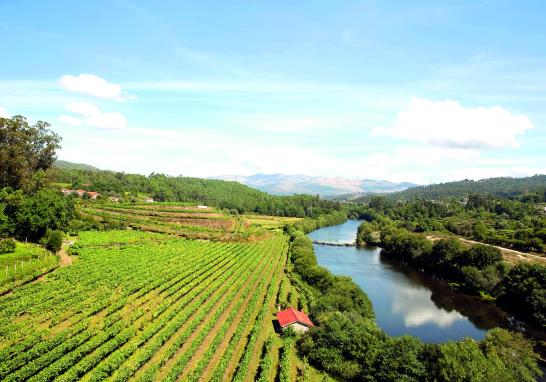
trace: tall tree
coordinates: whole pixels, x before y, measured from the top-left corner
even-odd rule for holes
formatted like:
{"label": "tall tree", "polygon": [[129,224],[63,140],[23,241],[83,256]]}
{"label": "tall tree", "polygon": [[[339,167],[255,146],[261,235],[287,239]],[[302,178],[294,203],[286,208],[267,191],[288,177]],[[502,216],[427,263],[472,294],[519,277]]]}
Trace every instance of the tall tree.
{"label": "tall tree", "polygon": [[40,121],[31,126],[23,116],[16,116],[12,118],[0,118],[0,188],[5,187],[11,187],[14,189],[24,189],[30,182],[34,174],[39,170],[46,170],[51,166],[56,158],[56,150],[60,148],[61,137],[49,130],[50,124]]}

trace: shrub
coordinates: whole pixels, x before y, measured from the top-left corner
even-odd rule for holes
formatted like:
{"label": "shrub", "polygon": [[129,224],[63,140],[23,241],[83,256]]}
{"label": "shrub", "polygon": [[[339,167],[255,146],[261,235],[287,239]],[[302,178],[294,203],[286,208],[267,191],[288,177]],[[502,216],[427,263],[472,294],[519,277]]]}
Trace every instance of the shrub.
{"label": "shrub", "polygon": [[55,230],[51,230],[53,231],[48,231],[47,233],[41,241],[44,246],[49,250],[53,252],[56,252],[60,250],[62,246],[63,238],[63,234],[61,231]]}
{"label": "shrub", "polygon": [[16,247],[16,242],[12,239],[9,238],[5,239],[0,239],[0,253],[9,253],[14,252]]}

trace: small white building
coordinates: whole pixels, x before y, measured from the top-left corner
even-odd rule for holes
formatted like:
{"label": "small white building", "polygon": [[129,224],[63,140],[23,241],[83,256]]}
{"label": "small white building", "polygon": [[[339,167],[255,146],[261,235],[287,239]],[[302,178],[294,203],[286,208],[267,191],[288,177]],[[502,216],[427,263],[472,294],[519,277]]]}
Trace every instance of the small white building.
{"label": "small white building", "polygon": [[209,208],[205,205],[198,205],[197,208],[200,209],[207,209]]}
{"label": "small white building", "polygon": [[310,329],[309,328],[314,326],[314,325],[306,314],[300,311],[293,309],[291,307],[277,313],[277,317],[279,322],[280,327],[284,330],[288,327],[291,327],[294,331],[299,332],[304,332]]}
{"label": "small white building", "polygon": [[146,203],[153,203],[154,201],[153,197],[147,197],[145,200]]}

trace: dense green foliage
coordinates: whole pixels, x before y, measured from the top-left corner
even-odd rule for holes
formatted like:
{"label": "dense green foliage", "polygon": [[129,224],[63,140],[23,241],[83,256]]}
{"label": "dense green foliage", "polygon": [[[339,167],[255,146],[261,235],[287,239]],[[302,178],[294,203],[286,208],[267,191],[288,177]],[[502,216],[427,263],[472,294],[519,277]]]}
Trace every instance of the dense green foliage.
{"label": "dense green foliage", "polygon": [[201,204],[210,205],[223,209],[235,210],[239,213],[255,212],[259,214],[281,216],[308,217],[314,218],[333,211],[340,211],[343,207],[337,202],[324,200],[317,196],[304,195],[282,196],[274,196],[251,188],[236,182],[186,177],[173,177],[161,174],[152,174],[148,176],[133,174],[117,173],[109,171],[97,171],[67,170],[59,173],[57,177],[57,181],[71,184],[73,188],[82,188],[103,193],[104,195],[115,194],[123,196],[128,193],[129,202],[132,197],[142,193],[152,196],[157,201],[190,202]]}
{"label": "dense green foliage", "polygon": [[4,220],[0,218],[0,237],[13,236],[23,240],[28,240],[37,242],[45,235],[48,230],[65,230],[69,225],[71,220],[74,216],[74,206],[72,198],[63,197],[58,191],[47,189],[43,189],[31,194],[22,192],[21,190],[14,191],[9,188],[0,189],[0,212],[3,211]]}
{"label": "dense green foliage", "polygon": [[[470,339],[442,344],[423,344],[417,339],[409,336],[391,337],[382,332],[375,322],[371,304],[361,289],[348,278],[334,276],[327,270],[317,265],[310,240],[297,231],[286,228],[292,239],[290,258],[296,272],[314,289],[314,299],[311,303],[310,312],[316,327],[310,329],[298,342],[299,351],[314,365],[343,380],[358,381],[511,381],[533,381],[541,373],[537,365],[538,357],[534,352],[531,344],[519,334],[500,329],[491,330],[483,341],[478,342]],[[404,258],[416,258],[433,251],[431,243],[407,232],[402,239],[391,237],[392,243],[398,243],[410,249],[404,249]],[[465,266],[486,267],[496,263],[498,257],[487,249],[478,246],[464,262]],[[444,244],[437,246],[438,252]]]}
{"label": "dense green foliage", "polygon": [[35,180],[37,172],[46,170],[51,166],[55,159],[55,152],[60,146],[61,138],[50,130],[48,128],[50,124],[40,121],[31,126],[24,117],[18,116],[11,118],[0,118],[0,188],[6,187],[10,187],[14,189],[28,189]]}
{"label": "dense green foliage", "polygon": [[49,250],[53,252],[56,252],[60,250],[62,246],[63,240],[63,235],[62,231],[56,230],[51,230],[46,232],[45,236],[42,238],[40,242]]}
{"label": "dense green foliage", "polygon": [[499,294],[499,302],[504,306],[509,307],[518,312],[522,316],[531,317],[534,321],[543,325],[542,327],[546,326],[546,267],[538,264],[532,264],[520,263],[511,269],[503,280],[501,286],[501,290]]}
{"label": "dense green foliage", "polygon": [[455,198],[462,198],[472,193],[490,194],[501,197],[517,197],[521,194],[527,193],[531,193],[537,202],[545,201],[546,193],[546,175],[536,175],[531,177],[515,178],[505,177],[484,179],[476,181],[468,180],[413,187],[403,191],[394,193],[388,195],[389,199],[400,200],[409,200],[417,198],[424,198],[430,200],[436,200],[454,197]]}
{"label": "dense green foliage", "polygon": [[308,233],[314,230],[318,229],[322,227],[330,226],[344,223],[347,219],[347,214],[343,211],[335,211],[330,213],[321,215],[316,218],[307,218],[300,221],[294,224],[295,228],[305,233]]}
{"label": "dense green foliage", "polygon": [[[60,146],[60,137],[48,129],[49,124],[39,121],[31,126],[24,117],[16,116],[12,118],[0,118],[0,238],[12,236],[22,240],[37,242],[42,239],[47,243],[53,242],[50,237],[43,238],[49,230],[65,230],[74,215],[74,207],[71,199],[65,198],[58,192],[46,188],[51,174],[47,172],[55,160],[56,151]],[[57,246],[48,244],[51,249]]]}
{"label": "dense green foliage", "polygon": [[13,239],[7,238],[5,239],[0,239],[0,254],[7,253],[11,253],[15,251],[16,247],[16,243]]}
{"label": "dense green foliage", "polygon": [[351,206],[350,214],[371,221],[380,222],[384,218],[394,221],[397,226],[405,228],[410,231],[417,232],[435,231],[441,233],[450,233],[481,242],[497,245],[518,250],[541,252],[546,251],[546,213],[535,205],[486,195],[471,194],[463,201],[452,200],[434,201],[419,199],[408,201],[394,201],[384,197],[373,197],[367,206]]}
{"label": "dense green foliage", "polygon": [[500,250],[494,247],[478,244],[466,247],[456,238],[438,240],[433,244],[423,236],[411,233],[404,229],[384,229],[381,234],[381,244],[383,248],[382,254],[395,259],[413,264],[432,273],[462,284],[468,290],[476,293],[480,292],[493,293],[508,271],[508,266],[503,260]]}

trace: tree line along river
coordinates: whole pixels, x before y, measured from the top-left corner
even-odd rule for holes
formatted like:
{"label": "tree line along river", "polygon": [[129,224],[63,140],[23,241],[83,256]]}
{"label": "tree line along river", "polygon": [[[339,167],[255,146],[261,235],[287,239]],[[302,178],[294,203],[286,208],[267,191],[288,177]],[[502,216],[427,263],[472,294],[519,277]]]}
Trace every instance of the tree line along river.
{"label": "tree line along river", "polygon": [[[480,341],[485,335],[486,331],[498,326],[511,329],[523,329],[523,324],[515,320],[507,313],[493,304],[485,302],[478,297],[455,292],[444,282],[404,264],[387,259],[380,254],[381,248],[363,248],[314,244],[315,253],[319,264],[337,275],[349,276],[361,287],[371,300],[379,326],[388,334],[393,336],[406,335],[416,336],[425,342],[436,343],[470,337]],[[307,234],[313,241],[326,242],[350,242],[355,240],[360,221],[350,220],[343,224],[322,228]],[[540,331],[531,336],[544,339],[544,333]]]}

